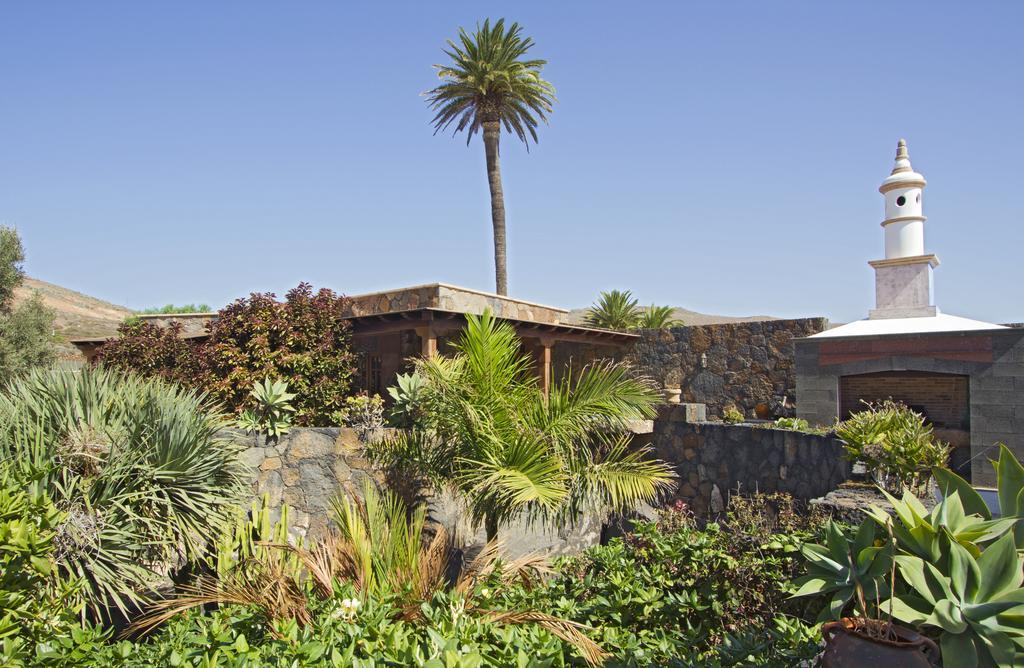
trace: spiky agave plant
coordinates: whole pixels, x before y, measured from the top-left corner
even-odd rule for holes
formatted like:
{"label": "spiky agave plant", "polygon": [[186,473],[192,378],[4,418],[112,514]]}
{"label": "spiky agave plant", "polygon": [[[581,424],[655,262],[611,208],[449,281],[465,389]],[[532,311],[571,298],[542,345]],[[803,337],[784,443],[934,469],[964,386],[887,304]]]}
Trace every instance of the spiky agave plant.
{"label": "spiky agave plant", "polygon": [[584,318],[585,324],[589,326],[623,331],[634,329],[639,323],[642,313],[638,300],[633,297],[630,291],[611,290],[607,292],[601,292],[598,301],[588,309]]}
{"label": "spiky agave plant", "polygon": [[37,370],[11,383],[0,397],[0,457],[16,460],[27,479],[41,480],[56,505],[67,516],[55,535],[55,579],[81,581],[84,607],[101,617],[115,607],[123,610],[144,600],[144,590],[153,583],[156,574],[181,560],[199,557],[209,538],[231,515],[231,510],[246,488],[246,473],[236,447],[216,438],[225,423],[202,395],[160,381],[100,368],[86,368],[76,372],[64,369]]}

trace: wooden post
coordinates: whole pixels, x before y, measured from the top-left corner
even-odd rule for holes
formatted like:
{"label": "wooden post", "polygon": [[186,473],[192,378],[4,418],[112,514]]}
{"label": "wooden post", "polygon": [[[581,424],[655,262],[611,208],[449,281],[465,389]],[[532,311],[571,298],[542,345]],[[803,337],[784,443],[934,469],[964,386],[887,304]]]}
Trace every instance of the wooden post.
{"label": "wooden post", "polygon": [[548,396],[552,380],[551,375],[551,350],[554,344],[554,340],[547,337],[540,338],[541,350],[541,357],[540,361],[541,371],[541,384],[544,395]]}
{"label": "wooden post", "polygon": [[421,339],[421,355],[428,359],[437,355],[437,336],[432,325],[416,328],[416,332]]}

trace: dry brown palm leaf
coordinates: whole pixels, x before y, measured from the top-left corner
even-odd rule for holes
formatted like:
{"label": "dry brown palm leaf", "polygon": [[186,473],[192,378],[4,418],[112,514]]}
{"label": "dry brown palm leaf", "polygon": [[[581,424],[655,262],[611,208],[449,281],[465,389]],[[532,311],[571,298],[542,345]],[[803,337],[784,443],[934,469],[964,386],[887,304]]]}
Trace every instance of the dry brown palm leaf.
{"label": "dry brown palm leaf", "polygon": [[601,665],[610,654],[606,653],[598,644],[584,634],[584,625],[536,611],[480,611],[482,618],[492,623],[502,625],[515,625],[534,624],[543,628],[558,638],[577,649],[585,660],[591,665]]}
{"label": "dry brown palm leaf", "polygon": [[537,580],[553,572],[547,558],[540,553],[532,552],[511,560],[502,560],[501,554],[504,550],[504,543],[499,540],[493,540],[488,542],[480,552],[460,575],[454,588],[458,593],[469,594],[477,583],[496,573],[504,583],[512,579],[519,579],[528,589]]}
{"label": "dry brown palm leaf", "polygon": [[[220,578],[202,577],[193,585],[182,587],[177,595],[155,602],[144,615],[132,623],[122,635],[127,636],[142,635],[161,625],[180,613],[193,608],[209,604],[234,604],[259,608],[269,621],[294,620],[301,626],[308,626],[312,620],[301,585],[293,575],[278,564],[255,560],[241,565]],[[277,637],[272,624],[268,625],[268,630]]]}

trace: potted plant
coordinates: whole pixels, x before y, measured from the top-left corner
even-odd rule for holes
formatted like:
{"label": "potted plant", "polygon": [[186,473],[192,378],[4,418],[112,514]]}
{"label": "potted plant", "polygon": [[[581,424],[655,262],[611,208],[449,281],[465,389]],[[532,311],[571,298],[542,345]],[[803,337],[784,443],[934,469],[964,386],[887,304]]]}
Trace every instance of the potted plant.
{"label": "potted plant", "polygon": [[[894,576],[893,541],[890,533],[887,540],[876,540],[876,523],[868,518],[860,526],[852,542],[844,536],[839,526],[830,521],[826,527],[826,545],[806,544],[800,549],[808,563],[808,574],[795,582],[798,587],[794,597],[831,593],[832,597],[819,618],[832,620],[822,625],[822,634],[826,645],[821,664],[825,668],[844,666],[870,666],[874,668],[925,668],[939,665],[939,649],[933,641],[910,629],[892,623],[892,598],[886,615],[878,602],[890,591]],[[852,602],[853,616],[842,615]]]}

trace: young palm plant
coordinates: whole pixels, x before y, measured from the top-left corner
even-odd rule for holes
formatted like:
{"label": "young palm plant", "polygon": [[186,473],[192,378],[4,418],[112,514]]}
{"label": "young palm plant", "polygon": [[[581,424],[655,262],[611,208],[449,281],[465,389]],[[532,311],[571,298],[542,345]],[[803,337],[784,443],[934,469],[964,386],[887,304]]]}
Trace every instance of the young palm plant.
{"label": "young palm plant", "polygon": [[682,322],[673,317],[674,309],[670,306],[657,306],[653,304],[644,310],[638,319],[635,329],[666,329],[674,327],[681,326]]}
{"label": "young palm plant", "polygon": [[526,54],[534,45],[534,40],[523,35],[521,26],[516,22],[506,28],[503,18],[492,25],[488,19],[471,34],[461,27],[457,43],[449,39],[444,53],[451,59],[448,64],[434,66],[443,82],[425,95],[435,115],[432,121],[436,133],[454,126],[454,132],[467,131],[467,145],[474,135],[482,130],[491,203],[497,294],[506,295],[508,290],[506,252],[505,208],[499,158],[501,126],[525,144],[538,139],[536,129],[540,121],[546,121],[556,99],[554,87],[539,75],[546,61],[526,58]]}
{"label": "young palm plant", "polygon": [[641,320],[642,310],[630,291],[611,290],[607,292],[602,292],[597,302],[587,310],[584,321],[587,326],[624,331],[636,328]]}
{"label": "young palm plant", "polygon": [[482,316],[467,316],[467,325],[451,357],[438,356],[417,361],[417,372],[425,378],[424,417],[416,428],[400,433],[371,448],[371,455],[384,464],[399,462],[425,476],[435,487],[450,489],[465,500],[476,524],[484,526],[489,540],[496,539],[499,527],[520,516],[554,524],[571,523],[586,509],[625,509],[640,501],[651,500],[672,485],[674,474],[667,464],[647,458],[647,448],[630,448],[629,421],[653,417],[660,394],[651,382],[631,376],[624,366],[608,362],[595,363],[561,379],[545,394],[513,328],[486,311]]}

